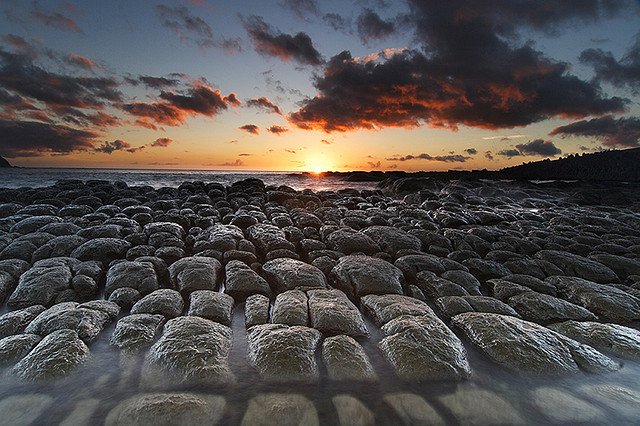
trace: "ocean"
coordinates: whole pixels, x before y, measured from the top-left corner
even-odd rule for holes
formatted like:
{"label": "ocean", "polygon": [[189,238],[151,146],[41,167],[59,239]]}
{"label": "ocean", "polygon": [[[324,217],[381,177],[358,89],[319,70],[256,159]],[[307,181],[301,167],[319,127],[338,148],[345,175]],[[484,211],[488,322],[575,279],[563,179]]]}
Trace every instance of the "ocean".
{"label": "ocean", "polygon": [[191,181],[218,182],[225,185],[229,185],[237,181],[249,178],[259,178],[267,185],[286,185],[297,190],[310,189],[314,191],[337,190],[345,188],[364,189],[372,189],[376,188],[376,182],[354,182],[346,181],[344,176],[326,176],[307,173],[263,171],[194,170],[140,169],[71,168],[2,168],[0,172],[0,188],[43,187],[50,186],[63,179],[89,180],[124,181],[129,185],[142,186],[147,185],[155,188],[166,187],[178,187],[182,182]]}

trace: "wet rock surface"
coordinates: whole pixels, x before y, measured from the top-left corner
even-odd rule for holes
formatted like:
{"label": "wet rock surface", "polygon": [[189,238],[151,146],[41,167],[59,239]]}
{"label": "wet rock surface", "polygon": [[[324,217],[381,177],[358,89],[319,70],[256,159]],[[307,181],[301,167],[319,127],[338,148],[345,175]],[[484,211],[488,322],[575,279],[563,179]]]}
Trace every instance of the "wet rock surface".
{"label": "wet rock surface", "polygon": [[541,421],[552,423],[638,423],[640,364],[640,189],[633,184],[611,190],[625,193],[625,203],[606,206],[588,192],[603,195],[612,188],[596,183],[544,183],[430,179],[404,176],[381,182],[378,188],[302,191],[249,179],[229,185],[188,181],[177,187],[156,188],[98,181],[63,181],[44,189],[0,190],[0,370],[0,413],[13,423],[108,424],[216,424],[514,424]]}

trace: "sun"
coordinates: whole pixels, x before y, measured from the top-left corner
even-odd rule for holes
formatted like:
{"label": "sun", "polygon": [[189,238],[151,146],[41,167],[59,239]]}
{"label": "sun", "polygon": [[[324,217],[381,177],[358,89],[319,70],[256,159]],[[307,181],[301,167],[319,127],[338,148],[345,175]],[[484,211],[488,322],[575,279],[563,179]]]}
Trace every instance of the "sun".
{"label": "sun", "polygon": [[314,166],[311,171],[315,174],[318,175],[322,174],[323,170],[321,166]]}

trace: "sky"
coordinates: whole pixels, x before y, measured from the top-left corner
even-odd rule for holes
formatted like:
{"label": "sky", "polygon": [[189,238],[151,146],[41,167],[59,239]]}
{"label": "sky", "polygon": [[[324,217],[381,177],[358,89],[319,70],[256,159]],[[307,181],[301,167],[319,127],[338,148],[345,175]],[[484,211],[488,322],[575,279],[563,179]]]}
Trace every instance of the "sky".
{"label": "sky", "polygon": [[15,165],[30,167],[77,167],[300,171],[497,169],[526,162],[602,150],[640,147],[640,1],[605,0],[446,0],[334,0],[219,1],[211,0],[140,1],[0,0],[0,154]]}

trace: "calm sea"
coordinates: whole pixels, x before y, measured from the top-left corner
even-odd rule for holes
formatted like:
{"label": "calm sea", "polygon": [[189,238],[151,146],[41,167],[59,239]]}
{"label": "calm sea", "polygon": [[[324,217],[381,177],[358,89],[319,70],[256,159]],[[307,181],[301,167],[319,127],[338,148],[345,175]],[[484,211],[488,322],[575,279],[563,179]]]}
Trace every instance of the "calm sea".
{"label": "calm sea", "polygon": [[366,189],[372,189],[376,187],[376,182],[347,182],[341,177],[294,173],[290,172],[239,171],[191,170],[118,169],[62,168],[11,168],[9,169],[0,169],[0,187],[9,188],[34,187],[42,187],[49,186],[62,179],[75,179],[84,181],[96,179],[110,181],[123,181],[130,185],[147,185],[155,188],[166,187],[178,187],[182,182],[191,181],[218,182],[225,185],[247,178],[259,178],[268,185],[287,185],[297,190],[310,189],[315,191],[328,190],[337,190],[345,188]]}

